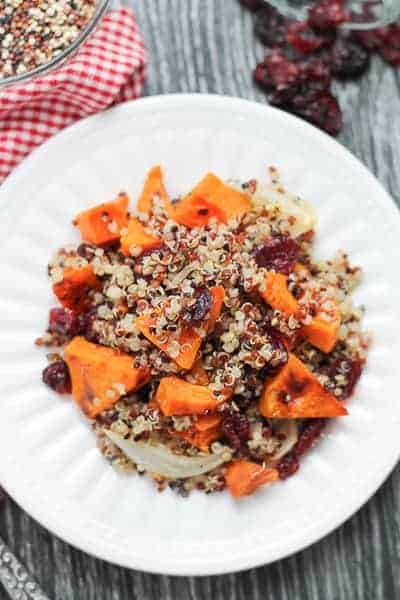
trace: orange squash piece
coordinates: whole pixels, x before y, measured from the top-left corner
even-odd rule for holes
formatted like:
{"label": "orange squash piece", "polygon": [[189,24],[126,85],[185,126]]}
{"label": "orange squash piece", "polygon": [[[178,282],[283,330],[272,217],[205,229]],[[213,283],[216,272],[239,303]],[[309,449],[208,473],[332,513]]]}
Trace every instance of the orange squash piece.
{"label": "orange squash piece", "polygon": [[203,451],[208,451],[211,443],[217,440],[221,437],[221,424],[222,418],[218,414],[214,415],[201,415],[190,429],[183,431],[176,431],[172,432],[173,437],[178,437],[185,440]]}
{"label": "orange squash piece", "polygon": [[[332,298],[329,314],[326,310],[323,317],[317,314],[309,325],[304,325],[299,333],[303,337],[311,344],[322,351],[328,353],[333,349],[338,339],[341,320],[340,311],[336,301]],[[263,299],[275,309],[279,310],[287,316],[295,315],[299,308],[299,304],[287,287],[287,283],[288,277],[283,274],[271,272],[267,273],[265,284],[266,284],[265,290],[261,292]]]}
{"label": "orange squash piece", "polygon": [[241,217],[250,209],[251,203],[249,196],[225,184],[218,177],[211,173],[208,173],[189,194],[181,199],[176,206],[174,216],[175,221],[189,228],[206,226],[211,218],[216,218],[217,222],[225,223],[231,219]]}
{"label": "orange squash piece", "polygon": [[[181,335],[179,340],[180,348],[177,356],[171,354],[170,345],[174,338],[173,334],[167,339],[160,340],[151,330],[156,324],[158,316],[150,314],[137,317],[135,322],[138,328],[145,337],[169,356],[183,369],[188,370],[192,368],[196,360],[203,338],[196,332],[195,328],[188,326],[182,327]],[[209,290],[213,298],[213,304],[208,319],[204,322],[204,327],[207,331],[214,326],[217,319],[221,311],[225,292],[223,287],[219,286],[215,286]]]}
{"label": "orange squash piece", "polygon": [[179,341],[180,347],[178,355],[172,354],[170,345],[174,338],[172,335],[165,340],[160,341],[159,337],[152,333],[152,329],[156,324],[158,317],[151,314],[137,317],[135,321],[137,327],[145,337],[174,360],[182,369],[191,369],[196,359],[198,351],[202,343],[202,339],[192,327],[183,327],[182,329]]}
{"label": "orange squash piece", "polygon": [[125,256],[130,256],[130,248],[133,246],[140,247],[144,251],[157,248],[161,246],[162,242],[158,237],[148,232],[148,231],[138,218],[130,217],[127,227],[127,231],[122,234],[120,239],[121,251]]}
{"label": "orange squash piece", "polygon": [[323,317],[318,314],[313,318],[312,322],[308,325],[303,326],[302,333],[309,343],[326,353],[328,353],[332,351],[338,340],[341,321],[341,317],[339,307],[335,300],[331,300],[331,309],[328,311],[324,311],[324,315]]}
{"label": "orange squash piece", "polygon": [[77,403],[88,417],[94,418],[103,411],[112,407],[119,399],[123,395],[139,388],[149,381],[150,374],[148,369],[138,369],[133,367],[133,358],[127,354],[119,352],[111,348],[89,342],[82,337],[76,336],[68,345],[65,350],[65,359],[69,368],[72,384],[72,394]]}
{"label": "orange squash piece", "polygon": [[295,314],[298,309],[298,303],[289,290],[287,285],[288,277],[283,274],[271,271],[267,273],[265,281],[265,290],[261,292],[263,298],[272,308],[276,309],[289,316]]}
{"label": "orange squash piece", "polygon": [[215,411],[218,404],[216,399],[210,389],[204,386],[189,383],[175,376],[168,376],[162,378],[155,395],[155,399],[164,415],[168,416],[177,415],[203,415],[206,413]]}
{"label": "orange squash piece", "polygon": [[92,265],[87,266],[79,269],[67,269],[63,271],[63,280],[53,285],[53,291],[56,296],[63,307],[67,308],[77,313],[83,312],[87,307],[90,300],[87,293],[91,290],[97,290],[101,288],[101,282],[94,273]]}
{"label": "orange squash piece", "polygon": [[121,193],[115,201],[104,203],[87,210],[83,211],[77,215],[73,221],[80,231],[82,239],[87,242],[100,246],[107,245],[118,241],[120,236],[121,229],[126,227],[128,220],[128,214],[127,212],[129,200],[126,194]]}
{"label": "orange squash piece", "polygon": [[274,377],[266,382],[260,402],[260,411],[266,418],[329,418],[348,414],[346,409],[340,401],[320,384],[316,376],[294,355],[290,353],[287,362]]}
{"label": "orange squash piece", "polygon": [[153,210],[154,197],[157,196],[162,200],[164,207],[169,218],[173,218],[174,208],[166,191],[163,181],[163,175],[161,167],[157,165],[152,168],[148,173],[140,196],[137,205],[137,210],[150,215]]}
{"label": "orange squash piece", "polygon": [[232,462],[228,465],[225,477],[226,483],[231,495],[235,498],[240,498],[251,494],[262,485],[276,481],[280,478],[277,470],[272,468],[265,468],[258,464],[244,459],[240,459]]}

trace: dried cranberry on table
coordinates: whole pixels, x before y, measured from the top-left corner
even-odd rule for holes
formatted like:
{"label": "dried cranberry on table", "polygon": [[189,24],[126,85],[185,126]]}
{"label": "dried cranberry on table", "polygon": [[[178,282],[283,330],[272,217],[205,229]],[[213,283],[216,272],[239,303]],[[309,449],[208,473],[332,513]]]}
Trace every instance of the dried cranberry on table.
{"label": "dried cranberry on table", "polygon": [[239,0],[240,4],[241,4],[246,8],[253,12],[257,11],[265,5],[264,0]]}
{"label": "dried cranberry on table", "polygon": [[328,56],[329,64],[333,75],[339,78],[356,77],[365,72],[369,65],[370,56],[368,51],[358,43],[349,39],[344,38],[340,38],[333,45]]}
{"label": "dried cranberry on table", "polygon": [[[268,4],[257,10],[258,3],[245,0],[241,3],[257,12],[255,18],[255,33],[269,50],[265,58],[256,66],[253,74],[255,82],[267,93],[268,101],[272,104],[294,113],[333,135],[337,135],[342,127],[342,114],[338,101],[330,90],[331,76],[341,79],[356,77],[365,72],[370,64],[369,55],[372,50],[378,52],[386,62],[396,67],[400,66],[400,22],[383,27],[364,31],[354,31],[350,34],[341,32],[339,26],[351,20],[357,22],[370,21],[376,4],[374,0],[365,3],[361,14],[350,13],[346,8],[344,0],[322,0],[310,7],[306,21],[293,23]],[[310,56],[315,64],[311,67],[307,67],[307,60]]]}
{"label": "dried cranberry on table", "polygon": [[344,0],[322,0],[309,8],[308,15],[308,22],[310,26],[318,30],[331,30],[350,20],[350,13],[345,8],[345,4]]}
{"label": "dried cranberry on table", "polygon": [[299,258],[300,250],[299,244],[291,237],[278,234],[274,234],[263,243],[257,247],[254,254],[254,258],[258,266],[271,270],[272,268],[276,271],[287,275],[291,273],[295,265]]}
{"label": "dried cranberry on table", "polygon": [[327,92],[323,92],[318,95],[308,104],[302,108],[297,108],[294,106],[294,112],[305,119],[334,136],[338,134],[342,126],[342,113],[337,99],[331,94]]}
{"label": "dried cranberry on table", "polygon": [[286,26],[287,22],[285,18],[273,7],[264,3],[264,8],[258,11],[255,18],[254,30],[256,35],[264,45],[272,48],[286,44]]}
{"label": "dried cranberry on table", "polygon": [[330,31],[327,33],[323,34],[312,29],[307,22],[297,22],[299,23],[294,23],[288,26],[286,33],[286,40],[295,50],[302,54],[310,54],[332,44],[335,38],[335,33]]}
{"label": "dried cranberry on table", "polygon": [[329,68],[324,61],[319,58],[310,58],[307,60],[299,63],[299,86],[296,94],[291,101],[295,102],[297,107],[300,107],[301,102],[299,97],[302,96],[307,103],[308,104],[313,98],[315,96],[321,92],[329,89],[331,84],[331,73]]}
{"label": "dried cranberry on table", "polygon": [[273,53],[265,58],[263,62],[259,63],[254,70],[254,78],[257,84],[267,92],[269,101],[272,104],[280,106],[288,103],[295,94],[298,86],[298,81],[299,71],[298,66],[291,62],[278,51],[274,51]]}
{"label": "dried cranberry on table", "polygon": [[43,370],[42,377],[43,382],[56,392],[60,394],[67,394],[71,393],[71,382],[69,370],[67,365],[64,360],[57,360],[49,365]]}
{"label": "dried cranberry on table", "polygon": [[380,54],[387,62],[396,67],[400,66],[400,24],[393,24],[382,29],[381,37],[382,35],[383,42],[379,49]]}

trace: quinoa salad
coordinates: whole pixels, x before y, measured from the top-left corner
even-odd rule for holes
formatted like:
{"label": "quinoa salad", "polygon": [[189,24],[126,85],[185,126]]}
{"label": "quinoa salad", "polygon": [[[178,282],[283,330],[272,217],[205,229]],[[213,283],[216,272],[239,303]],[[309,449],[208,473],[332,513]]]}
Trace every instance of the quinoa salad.
{"label": "quinoa salad", "polygon": [[332,260],[313,259],[313,243],[317,220],[312,206],[283,187],[276,169],[270,167],[264,181],[226,182],[209,172],[190,192],[171,200],[164,185],[162,169],[157,165],[148,172],[138,202],[133,203],[123,191],[113,200],[81,212],[72,220],[83,241],[77,246],[60,248],[47,267],[53,291],[61,307],[51,308],[47,331],[35,343],[47,348],[49,364],[42,373],[43,382],[60,394],[69,394],[90,421],[100,452],[117,469],[151,477],[160,491],[169,487],[184,497],[194,489],[210,493],[227,489],[234,498],[250,495],[260,487],[290,477],[298,471],[301,457],[318,440],[330,419],[347,416],[349,408],[344,402],[352,395],[365,363],[369,339],[360,326],[363,310],[352,305],[351,295],[361,278],[360,268],[352,266],[342,250]]}

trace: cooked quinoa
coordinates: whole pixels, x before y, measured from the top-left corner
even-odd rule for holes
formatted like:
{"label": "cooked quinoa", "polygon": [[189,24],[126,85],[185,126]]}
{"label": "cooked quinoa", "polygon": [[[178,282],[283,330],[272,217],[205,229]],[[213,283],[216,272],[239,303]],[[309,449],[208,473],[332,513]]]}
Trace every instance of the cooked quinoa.
{"label": "cooked quinoa", "polygon": [[[276,169],[269,169],[269,183],[255,181],[219,183],[224,194],[235,194],[247,207],[237,215],[226,214],[211,190],[196,214],[192,209],[196,194],[167,202],[164,191],[150,194],[150,210],[132,210],[122,224],[106,211],[102,213],[113,243],[97,245],[86,236],[79,247],[61,247],[48,266],[49,277],[64,308],[51,310],[48,330],[36,343],[47,346],[67,346],[64,359],[58,354],[50,354],[50,365],[44,370],[43,381],[61,393],[70,391],[70,377],[74,397],[91,419],[101,453],[116,467],[130,472],[147,473],[162,491],[167,486],[186,496],[194,488],[208,493],[223,490],[227,484],[234,497],[251,493],[258,485],[240,488],[240,466],[271,475],[271,481],[288,477],[298,470],[300,457],[321,433],[328,419],[345,412],[343,402],[351,395],[365,362],[369,339],[360,326],[364,308],[352,305],[351,295],[361,278],[361,270],[351,265],[345,252],[339,252],[332,260],[316,261],[312,254],[316,217],[310,205],[284,188]],[[122,381],[113,381],[102,400],[90,388],[90,373],[83,384],[75,379],[72,346],[78,338],[95,345],[115,350],[109,357],[130,357],[130,367],[141,374],[140,383],[128,390]],[[146,447],[166,450],[171,455],[217,465],[210,470],[186,477],[170,476],[146,467]],[[71,272],[91,272],[96,285],[87,285],[77,311],[58,291]],[[297,380],[290,389],[281,382],[285,369],[299,363],[307,371],[313,397]],[[187,403],[192,406],[197,388],[211,402],[203,412],[184,412],[179,390],[188,390]],[[132,219],[149,236],[155,238],[154,248],[129,243]],[[145,451],[144,459],[134,461],[114,442],[120,438]],[[295,310],[287,310],[271,291],[269,282],[282,286]],[[186,205],[199,217],[199,224],[178,216]],[[214,291],[219,290],[223,297],[218,314],[212,315],[217,301]],[[184,365],[195,341],[198,346],[193,362]],[[74,221],[82,231],[86,216],[83,212]],[[333,335],[332,348],[321,349]],[[272,388],[280,382],[277,396]],[[91,366],[85,363],[78,375]],[[168,398],[160,397],[165,386]],[[210,427],[205,441],[203,428]],[[236,464],[238,475],[232,473]]]}

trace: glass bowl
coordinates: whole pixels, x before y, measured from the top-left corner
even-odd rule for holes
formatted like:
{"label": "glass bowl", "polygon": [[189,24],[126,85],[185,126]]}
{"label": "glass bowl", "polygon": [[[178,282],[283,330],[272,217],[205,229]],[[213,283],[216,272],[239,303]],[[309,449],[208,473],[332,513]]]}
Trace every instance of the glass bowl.
{"label": "glass bowl", "polygon": [[[351,21],[344,24],[340,27],[347,29],[355,29],[362,30],[380,27],[387,25],[399,19],[400,15],[400,0],[346,0],[346,7],[353,13],[353,17]],[[298,20],[306,20],[308,9],[314,5],[317,1],[309,0],[268,0],[268,3],[272,5],[279,10],[279,12],[288,17]]]}
{"label": "glass bowl", "polygon": [[44,75],[68,60],[81,46],[93,32],[107,10],[110,0],[98,0],[92,16],[85,27],[82,29],[76,39],[64,50],[58,55],[51,60],[29,71],[19,74],[4,78],[0,78],[0,90],[5,87],[10,87],[25,82],[27,82],[40,75]]}

